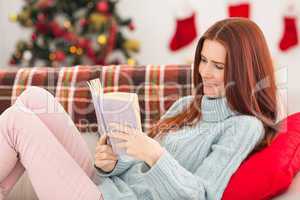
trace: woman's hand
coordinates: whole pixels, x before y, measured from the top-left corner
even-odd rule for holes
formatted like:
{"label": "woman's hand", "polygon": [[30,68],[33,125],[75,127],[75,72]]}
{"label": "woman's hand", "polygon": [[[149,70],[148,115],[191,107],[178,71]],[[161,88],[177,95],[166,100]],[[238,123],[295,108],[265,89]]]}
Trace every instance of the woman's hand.
{"label": "woman's hand", "polygon": [[114,168],[116,164],[118,159],[116,154],[113,152],[112,147],[111,145],[107,144],[107,134],[103,134],[98,141],[96,146],[95,161],[95,165],[99,168],[106,172],[111,172]]}
{"label": "woman's hand", "polygon": [[124,142],[120,142],[116,144],[117,149],[118,148],[125,148],[128,155],[133,157],[139,160],[143,160],[144,161],[151,167],[153,166],[163,153],[164,152],[164,148],[155,140],[151,138],[144,133],[142,133],[135,129],[124,125],[113,123],[109,125],[111,127],[113,131],[107,136],[114,138],[124,140]]}

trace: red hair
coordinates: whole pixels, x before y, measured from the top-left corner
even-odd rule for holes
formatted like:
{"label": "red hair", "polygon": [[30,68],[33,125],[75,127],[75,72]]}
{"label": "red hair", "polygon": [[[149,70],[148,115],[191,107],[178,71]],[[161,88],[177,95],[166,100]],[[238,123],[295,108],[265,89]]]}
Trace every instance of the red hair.
{"label": "red hair", "polygon": [[274,68],[269,50],[263,34],[261,30],[253,21],[243,18],[229,18],[217,22],[205,32],[198,42],[194,59],[193,83],[194,85],[193,100],[183,111],[176,115],[159,121],[153,126],[149,130],[148,134],[151,138],[164,136],[168,131],[179,129],[186,125],[193,126],[201,119],[201,102],[203,94],[203,86],[201,77],[198,69],[200,62],[201,51],[205,40],[214,40],[222,44],[225,48],[227,52],[224,73],[224,83],[226,91],[225,94],[229,107],[233,110],[241,114],[254,116],[263,122],[265,132],[265,136],[261,143],[256,146],[255,151],[259,150],[270,144],[277,131],[276,121],[278,113],[277,108],[276,86],[275,81]]}

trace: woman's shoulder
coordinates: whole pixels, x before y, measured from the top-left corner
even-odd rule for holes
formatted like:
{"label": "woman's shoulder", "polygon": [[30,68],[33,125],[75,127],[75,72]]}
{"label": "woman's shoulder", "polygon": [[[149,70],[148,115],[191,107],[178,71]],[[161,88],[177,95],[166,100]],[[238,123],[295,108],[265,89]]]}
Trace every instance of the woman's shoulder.
{"label": "woman's shoulder", "polygon": [[264,126],[263,123],[258,117],[251,115],[238,114],[231,117],[226,120],[227,122],[228,123],[235,126],[236,128],[240,128],[245,127],[245,129],[254,129],[262,131],[264,130]]}

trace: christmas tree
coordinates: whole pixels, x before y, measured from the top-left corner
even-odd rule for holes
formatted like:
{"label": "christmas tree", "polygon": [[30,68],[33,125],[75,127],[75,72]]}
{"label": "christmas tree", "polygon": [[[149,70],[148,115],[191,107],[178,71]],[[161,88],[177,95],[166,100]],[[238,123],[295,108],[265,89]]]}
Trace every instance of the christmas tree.
{"label": "christmas tree", "polygon": [[10,64],[22,66],[28,66],[43,65],[56,67],[59,66],[70,66],[80,64],[95,64],[100,65],[126,63],[131,64],[136,64],[132,56],[139,51],[139,41],[126,38],[122,32],[124,27],[132,32],[135,28],[131,19],[122,19],[117,12],[116,6],[118,2],[117,0],[25,0],[25,3],[20,12],[10,16],[11,21],[18,22],[21,26],[32,29],[31,38],[26,41],[18,41],[15,52],[11,55]]}

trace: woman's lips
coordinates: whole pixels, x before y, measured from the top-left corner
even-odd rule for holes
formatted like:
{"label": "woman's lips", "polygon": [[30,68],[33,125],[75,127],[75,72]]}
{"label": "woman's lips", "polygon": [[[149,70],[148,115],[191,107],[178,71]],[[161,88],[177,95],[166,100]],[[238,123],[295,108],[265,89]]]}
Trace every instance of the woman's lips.
{"label": "woman's lips", "polygon": [[214,87],[218,85],[214,84],[210,84],[204,83],[203,85],[207,87]]}

